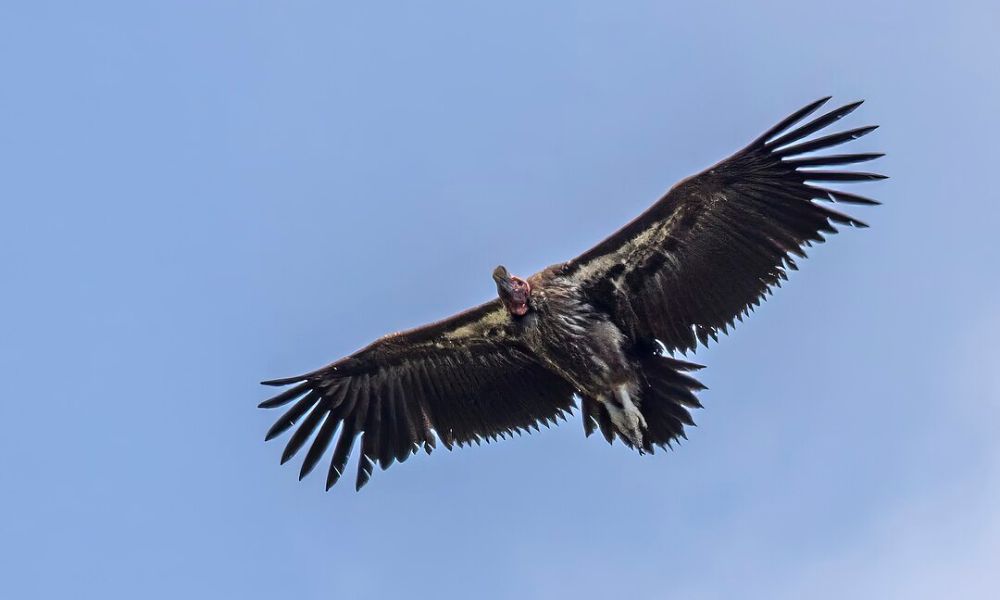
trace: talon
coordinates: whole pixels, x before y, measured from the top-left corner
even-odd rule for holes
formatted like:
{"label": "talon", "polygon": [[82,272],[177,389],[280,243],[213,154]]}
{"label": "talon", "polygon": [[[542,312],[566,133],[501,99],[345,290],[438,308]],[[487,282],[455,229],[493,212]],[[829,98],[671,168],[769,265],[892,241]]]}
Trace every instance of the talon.
{"label": "talon", "polygon": [[623,384],[616,387],[613,393],[598,398],[606,407],[614,425],[622,438],[627,444],[643,453],[643,433],[648,427],[646,420],[631,398],[628,386]]}

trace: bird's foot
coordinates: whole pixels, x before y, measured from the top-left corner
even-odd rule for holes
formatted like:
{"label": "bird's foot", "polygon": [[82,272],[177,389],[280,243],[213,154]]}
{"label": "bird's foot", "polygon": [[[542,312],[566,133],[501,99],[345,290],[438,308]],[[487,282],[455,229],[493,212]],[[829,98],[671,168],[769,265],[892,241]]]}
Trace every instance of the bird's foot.
{"label": "bird's foot", "polygon": [[617,431],[624,441],[641,451],[644,446],[643,438],[647,423],[641,412],[631,399],[627,384],[616,386],[615,392],[606,399],[602,399],[606,406]]}

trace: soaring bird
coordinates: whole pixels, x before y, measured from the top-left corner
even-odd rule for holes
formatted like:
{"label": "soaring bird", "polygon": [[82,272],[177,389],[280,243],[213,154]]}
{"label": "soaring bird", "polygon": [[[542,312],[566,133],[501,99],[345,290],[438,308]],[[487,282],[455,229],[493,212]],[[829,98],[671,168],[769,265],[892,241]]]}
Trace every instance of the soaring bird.
{"label": "soaring bird", "polygon": [[578,397],[586,436],[599,429],[609,444],[616,438],[643,455],[671,444],[693,423],[689,410],[701,406],[694,393],[705,388],[688,373],[702,367],[673,357],[715,339],[744,317],[796,267],[794,257],[806,257],[803,248],[836,232],[835,225],[866,227],[864,223],[828,207],[825,202],[874,205],[874,200],[816,184],[884,179],[873,173],[821,169],[872,160],[882,153],[813,154],[866,135],[877,126],[863,127],[801,141],[854,111],[862,102],[848,104],[794,127],[830,100],[827,96],[793,113],[729,158],[675,185],[644,213],[583,254],[522,279],[499,265],[492,273],[499,297],[441,321],[381,338],[361,350],[308,374],[262,382],[266,385],[292,387],[258,406],[269,409],[293,403],[265,434],[268,441],[295,426],[281,457],[284,464],[312,440],[300,469],[300,479],[312,471],[337,437],[325,484],[329,490],[343,474],[357,437],[361,439],[355,489],[367,484],[377,463],[384,469],[423,448],[430,454],[438,439],[448,448],[528,431],[567,416]]}

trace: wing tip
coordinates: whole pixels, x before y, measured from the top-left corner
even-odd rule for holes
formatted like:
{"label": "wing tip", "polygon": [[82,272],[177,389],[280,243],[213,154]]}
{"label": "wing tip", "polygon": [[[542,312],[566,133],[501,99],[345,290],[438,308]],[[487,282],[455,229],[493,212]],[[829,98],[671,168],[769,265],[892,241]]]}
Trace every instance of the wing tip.
{"label": "wing tip", "polygon": [[787,130],[794,125],[817,110],[831,100],[833,96],[824,96],[806,105],[787,116],[762,134],[750,143],[749,147],[756,147],[764,144],[769,140]]}
{"label": "wing tip", "polygon": [[816,100],[808,104],[800,110],[808,110],[811,112],[821,107],[830,101],[834,97],[831,95],[827,95]]}
{"label": "wing tip", "polygon": [[265,386],[278,387],[284,386],[304,381],[308,378],[308,375],[300,375],[298,376],[261,381],[260,384]]}

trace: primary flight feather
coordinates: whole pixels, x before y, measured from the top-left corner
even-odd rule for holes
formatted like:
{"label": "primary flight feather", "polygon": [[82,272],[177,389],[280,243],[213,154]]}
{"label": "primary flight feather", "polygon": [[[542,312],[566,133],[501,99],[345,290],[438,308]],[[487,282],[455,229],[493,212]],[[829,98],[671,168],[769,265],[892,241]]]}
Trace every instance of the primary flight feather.
{"label": "primary flight feather", "polygon": [[687,373],[702,367],[667,356],[661,349],[686,352],[726,331],[795,267],[794,257],[806,257],[802,248],[835,232],[835,224],[864,227],[864,223],[819,203],[878,204],[874,200],[821,185],[882,179],[881,174],[823,169],[868,161],[882,154],[814,154],[872,132],[874,125],[803,140],[857,109],[861,101],[841,107],[793,128],[830,99],[825,97],[793,113],[731,157],[677,185],[636,219],[582,255],[523,279],[498,266],[492,274],[499,294],[496,299],[436,323],[384,337],[349,356],[311,373],[262,383],[291,388],[259,405],[266,409],[292,404],[266,434],[267,441],[295,427],[282,455],[282,464],[308,445],[299,479],[310,473],[334,443],[326,481],[327,490],[344,474],[354,444],[361,445],[355,485],[358,490],[369,480],[376,463],[384,469],[423,448],[430,454],[438,439],[447,447],[504,436],[564,418],[579,396],[586,435],[598,429],[610,444],[616,438],[643,454],[684,435],[684,425],[693,425],[689,409],[701,407],[694,393],[705,388]]}

